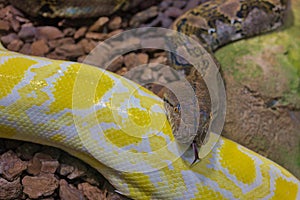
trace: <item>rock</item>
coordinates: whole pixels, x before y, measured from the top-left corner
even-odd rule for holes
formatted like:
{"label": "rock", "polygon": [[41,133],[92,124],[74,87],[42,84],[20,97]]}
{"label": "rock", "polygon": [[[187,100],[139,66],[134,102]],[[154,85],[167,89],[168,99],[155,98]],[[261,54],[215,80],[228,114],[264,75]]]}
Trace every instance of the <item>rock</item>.
{"label": "rock", "polygon": [[12,41],[11,42],[7,47],[8,50],[15,51],[17,52],[18,51],[21,49],[24,43],[24,42],[18,39],[16,39]]}
{"label": "rock", "polygon": [[173,3],[173,6],[178,8],[182,8],[186,5],[186,1],[179,0],[175,0]]}
{"label": "rock", "polygon": [[98,188],[95,186],[93,186],[88,183],[82,183],[78,185],[78,189],[82,191],[85,197],[89,200],[95,200],[102,199],[103,195],[103,191],[102,191]]}
{"label": "rock", "polygon": [[147,64],[149,60],[149,55],[145,53],[141,53],[137,54],[137,57],[140,64]]}
{"label": "rock", "polygon": [[16,152],[19,157],[24,160],[28,160],[32,159],[34,155],[41,147],[40,145],[31,143],[25,143],[23,144],[16,149]]}
{"label": "rock", "polygon": [[124,59],[124,63],[127,68],[129,68],[129,70],[134,67],[144,64],[147,64],[148,62],[148,58],[150,57],[146,54],[142,53],[139,54],[132,53],[125,55]]}
{"label": "rock", "polygon": [[70,37],[74,36],[74,35],[76,31],[74,28],[68,27],[70,28],[65,28],[63,31],[64,36],[66,37]]}
{"label": "rock", "polygon": [[0,31],[9,31],[10,27],[9,22],[2,20],[0,20]]}
{"label": "rock", "polygon": [[11,33],[7,35],[1,37],[1,41],[3,45],[4,44],[6,46],[14,40],[19,38],[18,37],[17,34],[13,33]]}
{"label": "rock", "polygon": [[121,68],[124,62],[124,57],[122,56],[120,56],[114,60],[107,68],[107,70],[114,72],[118,71],[117,70]]}
{"label": "rock", "polygon": [[180,9],[176,7],[169,7],[165,12],[164,14],[170,17],[177,18],[184,13],[183,12],[181,9]]}
{"label": "rock", "polygon": [[41,173],[42,163],[43,160],[50,160],[52,159],[50,155],[42,153],[36,153],[33,158],[29,161],[27,171],[28,173],[33,175],[37,175]]}
{"label": "rock", "polygon": [[153,6],[148,9],[140,12],[133,16],[130,21],[129,25],[133,27],[137,27],[139,26],[143,23],[152,18],[158,15],[158,8],[157,6]]}
{"label": "rock", "polygon": [[84,36],[87,31],[87,26],[86,28],[85,26],[80,28],[75,32],[74,37],[74,39],[78,39],[84,37]]}
{"label": "rock", "polygon": [[69,58],[72,58],[80,56],[85,53],[84,52],[84,51],[81,45],[79,44],[65,44],[61,46],[56,48],[55,52],[59,55],[62,55]]}
{"label": "rock", "polygon": [[31,44],[29,43],[25,43],[22,47],[19,52],[24,54],[29,55],[31,52]]}
{"label": "rock", "polygon": [[54,40],[49,41],[48,44],[51,50],[52,49],[57,48],[57,47],[62,46],[66,44],[75,44],[75,40],[73,38],[69,37],[64,37],[66,38],[62,38]]}
{"label": "rock", "polygon": [[48,53],[50,49],[49,48],[45,40],[41,39],[42,40],[38,40],[32,43],[31,48],[31,55],[38,56],[43,56],[47,53]]}
{"label": "rock", "polygon": [[67,176],[73,172],[74,170],[74,166],[73,166],[66,164],[61,164],[58,170],[58,173],[63,176]]}
{"label": "rock", "polygon": [[108,28],[111,30],[115,30],[120,28],[122,24],[122,18],[118,16],[115,17],[111,20],[110,21],[108,25]]}
{"label": "rock", "polygon": [[68,174],[67,178],[72,180],[73,179],[78,178],[84,176],[87,170],[86,165],[85,167],[84,163],[79,160],[75,159],[71,157],[68,157],[63,154],[63,155],[60,160],[61,160],[61,163],[64,164],[75,167],[74,168],[74,170],[69,174]]}
{"label": "rock", "polygon": [[109,18],[107,17],[100,17],[91,27],[90,25],[89,31],[93,32],[97,32],[97,31],[101,30],[101,29],[109,20]]}
{"label": "rock", "polygon": [[28,173],[32,174],[37,175],[41,173],[50,173],[54,174],[59,165],[58,161],[52,158],[50,155],[42,153],[36,153],[32,159],[30,161],[28,165]]}
{"label": "rock", "polygon": [[9,151],[1,155],[0,162],[0,174],[2,174],[4,178],[10,181],[12,181],[13,180],[25,170],[27,169],[27,163],[18,158],[16,154],[11,150],[9,150]]}
{"label": "rock", "polygon": [[62,200],[71,200],[69,199],[76,200],[83,200],[85,199],[82,193],[76,188],[70,184],[69,184],[63,179],[61,179],[59,185],[60,183],[59,192],[59,196],[61,199]]}
{"label": "rock", "polygon": [[103,41],[108,38],[108,34],[104,33],[91,32],[87,32],[85,36],[86,38],[91,39],[97,40],[99,41]]}
{"label": "rock", "polygon": [[33,41],[36,36],[37,32],[36,28],[32,26],[22,26],[20,32],[18,33],[18,37],[24,41],[27,42],[29,42]]}
{"label": "rock", "polygon": [[10,26],[15,32],[18,32],[19,31],[21,26],[19,21],[18,20],[14,18],[10,18],[9,20]]}
{"label": "rock", "polygon": [[87,39],[85,38],[79,41],[81,42],[77,43],[80,44],[84,50],[84,52],[88,54],[89,53],[95,48],[98,43],[97,42],[92,40],[93,39]]}
{"label": "rock", "polygon": [[40,39],[52,40],[60,38],[61,38],[65,35],[57,28],[52,26],[39,26],[41,27],[37,27],[37,38]]}
{"label": "rock", "polygon": [[29,176],[25,176],[22,180],[22,184],[24,188],[23,191],[25,193],[31,198],[38,198],[42,196],[47,196],[53,194],[56,189],[58,188],[59,184],[59,182],[56,177],[52,174],[41,174],[41,175],[33,177]]}
{"label": "rock", "polygon": [[22,187],[20,182],[20,178],[17,179],[11,182],[8,181],[0,177],[0,200],[18,199],[22,191]]}

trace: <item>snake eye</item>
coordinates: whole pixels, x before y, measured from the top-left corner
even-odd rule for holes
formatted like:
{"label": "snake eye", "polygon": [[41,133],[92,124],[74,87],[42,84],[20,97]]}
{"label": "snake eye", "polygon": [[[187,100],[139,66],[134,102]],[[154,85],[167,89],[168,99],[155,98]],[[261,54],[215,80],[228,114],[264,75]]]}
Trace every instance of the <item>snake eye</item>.
{"label": "snake eye", "polygon": [[180,104],[176,105],[174,108],[174,112],[179,113],[180,111]]}

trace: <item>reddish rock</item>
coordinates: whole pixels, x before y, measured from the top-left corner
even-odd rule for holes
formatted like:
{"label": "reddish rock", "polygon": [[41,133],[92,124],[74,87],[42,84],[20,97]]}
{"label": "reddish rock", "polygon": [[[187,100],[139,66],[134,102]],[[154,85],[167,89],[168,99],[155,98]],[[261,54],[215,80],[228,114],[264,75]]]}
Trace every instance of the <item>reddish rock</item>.
{"label": "reddish rock", "polygon": [[25,43],[22,47],[20,51],[18,52],[28,55],[31,53],[31,44],[29,43]]}
{"label": "reddish rock", "polygon": [[38,40],[32,43],[31,48],[31,55],[39,56],[43,56],[47,53],[48,53],[50,49],[49,48],[45,40],[41,39],[42,40]]}
{"label": "reddish rock", "polygon": [[16,32],[18,32],[19,31],[21,26],[20,22],[16,19],[15,18],[11,18],[10,20],[9,18],[10,27]]}
{"label": "reddish rock", "polygon": [[97,31],[101,30],[101,29],[109,20],[109,18],[107,17],[100,17],[91,27],[90,25],[89,31],[93,32],[97,32]]}
{"label": "reddish rock", "polygon": [[9,151],[1,155],[0,162],[0,174],[2,174],[4,178],[10,181],[14,180],[17,176],[21,174],[27,167],[27,163],[18,158],[16,154],[11,150],[9,150]]}
{"label": "reddish rock", "polygon": [[13,199],[17,199],[20,195],[22,191],[22,187],[19,178],[11,182],[8,181],[0,177],[0,200],[6,200]]}
{"label": "reddish rock", "polygon": [[84,50],[84,52],[88,54],[89,53],[97,46],[98,42],[94,41],[93,40],[84,38],[85,39],[79,40],[81,41],[77,44],[80,44]]}
{"label": "reddish rock", "polygon": [[44,160],[50,160],[52,159],[51,156],[43,153],[36,153],[33,158],[29,161],[27,171],[28,173],[33,175],[37,175],[41,173],[42,163],[41,161]]}
{"label": "reddish rock", "polygon": [[10,28],[9,22],[2,20],[0,20],[0,31],[8,31]]}
{"label": "reddish rock", "polygon": [[41,174],[41,175],[33,177],[29,176],[25,176],[22,180],[22,184],[24,188],[23,191],[25,193],[31,198],[38,198],[42,196],[47,196],[53,194],[56,189],[58,188],[59,184],[59,182],[56,177],[52,174]]}
{"label": "reddish rock", "polygon": [[83,37],[87,31],[87,26],[86,28],[85,26],[80,28],[75,32],[74,37],[74,39],[78,39]]}
{"label": "reddish rock", "polygon": [[14,40],[19,38],[18,37],[17,34],[13,33],[11,33],[7,35],[1,37],[1,41],[3,45],[4,44],[6,46]]}
{"label": "reddish rock", "polygon": [[14,39],[16,40],[11,41],[7,47],[8,50],[15,51],[17,52],[18,51],[21,49],[24,43],[24,42],[18,39]]}
{"label": "reddish rock", "polygon": [[114,72],[115,72],[120,69],[123,65],[124,61],[124,57],[122,56],[120,56],[114,60],[107,68],[107,70]]}
{"label": "reddish rock", "polygon": [[36,28],[32,26],[22,26],[20,32],[18,34],[19,38],[23,40],[24,41],[29,42],[33,41],[33,40],[36,36],[37,32]]}
{"label": "reddish rock", "polygon": [[158,8],[157,6],[153,6],[151,7],[146,10],[142,11],[138,13],[132,17],[129,24],[131,24],[129,25],[133,27],[137,27],[139,26],[148,20],[158,15]]}
{"label": "reddish rock", "polygon": [[122,18],[118,16],[115,17],[111,20],[110,21],[108,25],[108,28],[111,30],[115,30],[120,28],[122,24]]}
{"label": "reddish rock", "polygon": [[104,33],[91,32],[87,32],[85,36],[86,38],[90,39],[99,40],[97,41],[102,41],[108,38],[108,34]]}
{"label": "reddish rock", "polygon": [[75,44],[75,40],[73,38],[69,37],[65,37],[65,38],[58,39],[49,41],[48,44],[51,49],[53,49],[66,44]]}
{"label": "reddish rock", "polygon": [[70,184],[69,184],[63,179],[58,183],[60,184],[59,191],[59,196],[61,200],[83,200],[85,199],[82,193],[76,188]]}
{"label": "reddish rock", "polygon": [[66,37],[70,37],[74,36],[74,35],[76,31],[74,28],[68,27],[69,28],[65,28],[63,31],[64,36]]}
{"label": "reddish rock", "polygon": [[183,14],[183,11],[180,9],[176,7],[169,7],[165,12],[164,14],[170,17],[176,18]]}
{"label": "reddish rock", "polygon": [[102,199],[103,195],[104,192],[100,190],[100,189],[95,186],[93,186],[88,183],[82,183],[78,185],[78,189],[82,191],[85,197],[89,200],[95,200]]}
{"label": "reddish rock", "polygon": [[62,55],[69,58],[72,58],[80,56],[85,53],[84,52],[84,51],[81,45],[79,44],[65,44],[61,46],[57,48],[56,48],[55,52],[59,55]]}
{"label": "reddish rock", "polygon": [[122,33],[124,31],[122,29],[119,29],[115,30],[111,32],[107,35],[107,38],[109,38],[115,35]]}
{"label": "reddish rock", "polygon": [[147,54],[141,53],[139,54],[132,53],[125,55],[124,60],[124,62],[125,66],[129,68],[129,70],[134,67],[144,64],[148,63],[148,60],[149,58]]}
{"label": "reddish rock", "polygon": [[37,38],[40,39],[52,40],[60,38],[61,38],[65,35],[57,28],[52,26],[39,26],[41,27],[37,27]]}

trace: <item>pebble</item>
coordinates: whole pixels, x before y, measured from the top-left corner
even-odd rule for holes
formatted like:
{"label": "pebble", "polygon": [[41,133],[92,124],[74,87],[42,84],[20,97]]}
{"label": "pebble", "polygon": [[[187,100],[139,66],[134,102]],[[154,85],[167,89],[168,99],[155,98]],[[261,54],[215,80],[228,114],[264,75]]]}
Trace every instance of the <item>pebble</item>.
{"label": "pebble", "polygon": [[61,199],[62,200],[84,200],[84,196],[77,188],[72,185],[67,183],[68,182],[62,179],[59,183],[59,196]]}
{"label": "pebble", "polygon": [[111,20],[110,20],[108,24],[108,28],[111,30],[115,30],[121,28],[122,22],[122,18],[118,16],[115,17]]}
{"label": "pebble", "polygon": [[0,20],[0,31],[8,31],[10,28],[9,22],[2,20]]}
{"label": "pebble", "polygon": [[37,32],[37,31],[35,27],[31,26],[22,26],[20,32],[19,30],[18,36],[19,38],[26,42],[30,42],[34,41],[35,36],[36,38]]}
{"label": "pebble", "polygon": [[63,55],[68,58],[74,58],[79,56],[85,53],[84,52],[84,51],[81,45],[79,44],[63,44],[63,45],[56,48],[55,51],[58,55]]}
{"label": "pebble", "polygon": [[23,191],[26,194],[31,198],[38,198],[42,196],[47,196],[53,194],[56,189],[58,188],[59,184],[59,182],[57,178],[52,174],[40,174],[42,175],[31,177],[33,176],[25,176],[22,180],[22,184],[24,188]]}
{"label": "pebble", "polygon": [[90,25],[89,31],[93,32],[96,31],[94,32],[100,31],[103,26],[109,21],[109,18],[107,17],[100,17],[91,27]]}
{"label": "pebble", "polygon": [[24,42],[18,39],[14,39],[16,40],[11,41],[7,47],[7,49],[12,50],[10,51],[15,51],[15,52],[19,51],[22,47],[24,43]]}
{"label": "pebble", "polygon": [[78,39],[84,37],[85,33],[86,33],[88,28],[86,26],[82,26],[84,27],[81,27],[76,31],[74,35],[74,39]]}
{"label": "pebble", "polygon": [[13,181],[8,181],[5,179],[0,177],[0,200],[4,200],[17,199],[19,197],[22,192],[22,186],[19,178]]}
{"label": "pebble", "polygon": [[64,35],[58,28],[51,26],[39,26],[41,27],[37,27],[37,38],[40,39],[52,40],[64,37]]}
{"label": "pebble", "polygon": [[50,48],[48,46],[46,41],[42,39],[40,40],[34,41],[31,46],[31,55],[38,56],[44,56],[49,52]]}
{"label": "pebble", "polygon": [[13,40],[18,39],[18,37],[16,33],[11,33],[7,35],[1,37],[1,41],[3,45],[8,46]]}
{"label": "pebble", "polygon": [[11,150],[10,150],[1,155],[0,162],[0,174],[2,174],[3,178],[4,178],[9,181],[12,181],[25,170],[27,169],[27,163],[18,158],[17,154]]}

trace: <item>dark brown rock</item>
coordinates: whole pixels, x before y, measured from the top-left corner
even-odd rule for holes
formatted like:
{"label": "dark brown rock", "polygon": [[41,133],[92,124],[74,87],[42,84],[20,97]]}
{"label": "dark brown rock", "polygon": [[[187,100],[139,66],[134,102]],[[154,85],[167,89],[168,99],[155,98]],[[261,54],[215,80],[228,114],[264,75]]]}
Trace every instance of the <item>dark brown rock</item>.
{"label": "dark brown rock", "polygon": [[88,183],[82,183],[78,185],[78,189],[82,191],[85,197],[89,200],[97,200],[102,198],[103,196],[103,191],[102,191],[98,188],[95,186],[93,186]]}
{"label": "dark brown rock", "polygon": [[42,160],[50,160],[52,159],[51,156],[43,153],[36,153],[33,158],[29,161],[27,171],[28,173],[33,175],[37,175],[41,173],[42,164]]}
{"label": "dark brown rock", "polygon": [[86,38],[90,39],[99,40],[97,41],[102,41],[108,38],[108,34],[104,33],[91,32],[87,32],[85,36]]}
{"label": "dark brown rock", "polygon": [[83,37],[87,31],[88,28],[84,26],[84,27],[79,28],[75,33],[74,35],[74,39],[78,39]]}
{"label": "dark brown rock", "polygon": [[56,177],[52,174],[41,174],[41,175],[33,177],[29,176],[25,176],[22,180],[22,184],[24,188],[23,191],[25,193],[31,198],[38,198],[42,196],[47,196],[53,194],[55,189],[57,189],[59,185],[59,182]]}
{"label": "dark brown rock", "polygon": [[12,51],[16,51],[16,52],[20,50],[22,47],[24,43],[24,42],[18,39],[16,39],[12,41],[8,44],[7,49]]}
{"label": "dark brown rock", "polygon": [[41,39],[42,40],[38,40],[32,43],[31,48],[31,55],[39,56],[43,56],[48,53],[50,49],[49,48],[45,40]]}
{"label": "dark brown rock", "polygon": [[158,15],[158,8],[157,6],[153,6],[151,7],[146,10],[140,12],[133,16],[130,21],[130,26],[134,27],[138,27],[139,26],[151,18],[152,18]]}
{"label": "dark brown rock", "polygon": [[95,48],[98,43],[95,41],[91,39],[87,39],[85,38],[79,41],[81,42],[77,43],[80,44],[84,50],[84,52],[88,54],[89,53]]}
{"label": "dark brown rock", "polygon": [[20,183],[20,179],[19,178],[11,182],[8,181],[0,177],[0,200],[6,200],[13,199],[17,199],[20,195],[22,191],[22,187]]}
{"label": "dark brown rock", "polygon": [[34,155],[41,147],[41,145],[30,143],[25,143],[23,144],[16,149],[16,152],[19,157],[24,160],[28,160],[32,159]]}
{"label": "dark brown rock", "polygon": [[18,37],[17,34],[13,33],[11,33],[7,35],[1,37],[1,41],[3,45],[4,44],[6,46],[14,40],[19,38]]}
{"label": "dark brown rock", "polygon": [[56,48],[55,52],[59,55],[62,55],[69,58],[72,58],[80,56],[85,53],[84,52],[84,51],[81,45],[79,44],[65,44],[61,46],[57,48]]}
{"label": "dark brown rock", "polygon": [[0,31],[9,31],[10,27],[9,22],[4,20],[0,20]]}
{"label": "dark brown rock", "polygon": [[37,27],[37,38],[40,39],[52,40],[60,38],[61,38],[65,35],[57,28],[52,26],[39,26],[41,27]]}
{"label": "dark brown rock", "polygon": [[62,38],[54,40],[49,41],[48,44],[51,50],[52,49],[57,48],[57,47],[62,46],[66,44],[75,44],[75,40],[73,38],[69,37],[64,37],[66,38]]}
{"label": "dark brown rock", "polygon": [[79,190],[72,185],[67,183],[63,178],[59,183],[60,184],[59,191],[59,196],[61,199],[62,200],[83,200],[85,199],[83,195],[80,190]]}
{"label": "dark brown rock", "polygon": [[107,68],[107,70],[114,72],[115,72],[120,69],[123,65],[124,61],[124,57],[122,56],[120,56],[114,60]]}
{"label": "dark brown rock", "polygon": [[170,17],[176,18],[183,14],[183,11],[180,9],[176,7],[169,7],[165,12],[164,14]]}
{"label": "dark brown rock", "polygon": [[4,178],[10,181],[12,181],[13,180],[25,170],[27,169],[27,163],[18,158],[16,154],[16,153],[10,150],[9,151],[1,155],[0,162],[0,174],[2,174]]}
{"label": "dark brown rock", "polygon": [[36,36],[37,32],[36,28],[32,26],[22,26],[20,32],[18,33],[18,37],[24,41],[28,42],[32,42]]}

